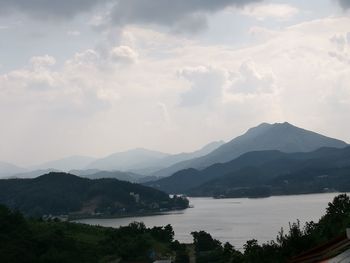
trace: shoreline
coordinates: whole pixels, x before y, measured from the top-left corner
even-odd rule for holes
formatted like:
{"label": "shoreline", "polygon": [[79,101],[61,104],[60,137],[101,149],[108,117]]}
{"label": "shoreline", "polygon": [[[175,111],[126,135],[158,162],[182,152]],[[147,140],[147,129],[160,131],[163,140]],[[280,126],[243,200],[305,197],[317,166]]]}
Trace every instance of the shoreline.
{"label": "shoreline", "polygon": [[275,194],[260,196],[217,196],[192,196],[188,195],[188,197],[193,198],[203,198],[222,199],[240,199],[244,198],[253,199],[261,199],[273,197],[287,196],[291,196],[308,195],[319,194],[342,193],[347,193],[349,192],[335,191],[329,191],[325,192],[311,192],[299,193],[281,194]]}
{"label": "shoreline", "polygon": [[106,219],[123,218],[140,217],[153,216],[158,215],[162,215],[179,212],[193,207],[188,207],[186,208],[176,209],[164,211],[160,211],[140,212],[124,214],[106,215],[69,215],[67,221],[69,222],[73,222],[78,220],[91,219]]}
{"label": "shoreline", "polygon": [[[175,214],[190,208],[195,208],[191,205],[186,208],[168,210],[166,211],[161,211],[139,212],[126,214],[114,215],[73,215],[75,216],[69,215],[67,221],[70,222],[74,222],[78,220],[91,219],[114,219],[121,218],[144,217],[171,214]],[[287,194],[273,195],[261,197],[249,197],[245,196],[239,197],[224,197],[202,196],[187,196],[193,198],[207,198],[219,200],[222,199],[240,199],[244,198],[251,199],[264,199],[272,197],[285,197],[305,195],[329,194],[335,193],[344,193],[338,191],[332,191],[328,192],[314,192],[294,194]],[[345,194],[349,192],[344,192]]]}

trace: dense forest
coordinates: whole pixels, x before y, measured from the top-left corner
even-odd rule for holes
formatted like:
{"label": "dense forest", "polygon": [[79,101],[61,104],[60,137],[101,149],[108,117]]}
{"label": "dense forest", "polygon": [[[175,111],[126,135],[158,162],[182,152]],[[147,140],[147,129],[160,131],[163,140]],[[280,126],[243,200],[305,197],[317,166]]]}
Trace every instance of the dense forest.
{"label": "dense forest", "polygon": [[42,262],[143,262],[152,262],[156,259],[171,259],[176,263],[188,263],[191,257],[198,263],[263,263],[286,262],[291,258],[310,248],[324,243],[335,237],[344,234],[345,229],[350,226],[350,201],[349,196],[342,194],[334,198],[333,202],[329,203],[325,214],[317,223],[309,222],[302,228],[298,222],[290,224],[290,228],[285,234],[282,229],[275,240],[260,245],[256,240],[247,240],[243,251],[238,251],[228,243],[223,244],[217,240],[213,239],[210,234],[203,231],[193,232],[193,244],[181,244],[174,239],[174,232],[171,226],[146,228],[143,223],[133,223],[128,226],[115,229],[74,223],[62,222],[58,220],[47,220],[27,218],[23,217],[21,213],[12,210],[0,205],[0,248],[1,262],[7,263]]}
{"label": "dense forest", "polygon": [[5,205],[12,209],[16,209],[27,215],[40,217],[44,215],[50,215],[57,216],[61,215],[80,216],[109,216],[126,215],[136,213],[156,212],[174,209],[183,209],[188,207],[188,201],[186,198],[175,196],[171,198],[165,193],[155,189],[137,184],[121,181],[110,178],[92,180],[65,173],[51,173],[32,179],[8,179],[0,180],[0,203]]}
{"label": "dense forest", "polygon": [[4,206],[0,206],[0,252],[1,262],[5,263],[34,262],[41,263],[89,262],[93,263],[100,262],[130,262],[150,262],[154,259],[174,256],[181,248],[178,243],[173,241],[174,233],[170,225],[163,227],[146,228],[142,223],[133,223],[126,227],[122,227],[117,229],[63,222],[57,220],[49,221],[45,221],[37,219],[26,219],[20,213],[11,211]]}

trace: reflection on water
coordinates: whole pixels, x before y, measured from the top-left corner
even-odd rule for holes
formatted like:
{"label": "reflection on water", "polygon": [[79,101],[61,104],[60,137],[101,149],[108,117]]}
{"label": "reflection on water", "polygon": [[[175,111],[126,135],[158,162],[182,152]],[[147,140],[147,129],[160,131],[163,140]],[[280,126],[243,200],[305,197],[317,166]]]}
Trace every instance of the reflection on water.
{"label": "reflection on water", "polygon": [[215,238],[223,242],[228,241],[237,248],[241,249],[243,245],[247,240],[255,238],[260,242],[267,241],[275,239],[281,227],[288,228],[289,222],[295,222],[298,218],[302,224],[312,220],[317,221],[325,212],[327,205],[337,194],[332,193],[330,194],[320,194],[289,196],[280,196],[258,199],[248,199],[246,198],[234,199],[190,198],[190,203],[195,207],[180,211],[167,213],[163,215],[140,217],[105,219],[84,219],[78,221],[85,223],[113,227],[125,226],[134,221],[143,221],[147,227],[158,226],[163,226],[170,223],[173,227],[175,232],[175,238],[183,242],[192,242],[191,232],[194,231],[204,230],[208,232]]}

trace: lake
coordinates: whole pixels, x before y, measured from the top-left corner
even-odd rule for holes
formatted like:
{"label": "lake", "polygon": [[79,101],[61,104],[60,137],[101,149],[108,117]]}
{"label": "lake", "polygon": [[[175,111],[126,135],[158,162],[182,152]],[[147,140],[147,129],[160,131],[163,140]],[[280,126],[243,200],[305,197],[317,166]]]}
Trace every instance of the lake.
{"label": "lake", "polygon": [[329,193],[325,194],[315,194],[288,196],[277,196],[266,198],[257,199],[239,198],[221,199],[205,198],[189,198],[190,202],[194,207],[178,212],[172,212],[160,215],[137,217],[105,219],[86,219],[78,220],[78,222],[111,227],[125,226],[134,221],[144,222],[146,226],[150,227],[171,224],[175,232],[175,238],[182,242],[188,243],[192,242],[191,231],[195,231],[204,230],[208,232],[215,238],[223,242],[228,241],[238,249],[242,249],[243,245],[247,240],[255,238],[260,242],[263,242],[275,239],[281,228],[288,229],[289,222],[296,222],[298,218],[301,224],[311,220],[316,221],[324,214],[328,203],[332,201],[334,197],[338,193]]}

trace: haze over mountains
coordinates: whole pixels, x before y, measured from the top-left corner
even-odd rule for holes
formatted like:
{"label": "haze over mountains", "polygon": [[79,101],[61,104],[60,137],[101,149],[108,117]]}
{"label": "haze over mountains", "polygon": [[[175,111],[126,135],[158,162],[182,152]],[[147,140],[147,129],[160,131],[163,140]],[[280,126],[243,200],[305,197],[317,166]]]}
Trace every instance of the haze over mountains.
{"label": "haze over mountains", "polygon": [[25,171],[25,169],[17,166],[13,164],[5,162],[1,162],[0,160],[0,177],[9,175],[10,174],[14,174],[21,173]]}
{"label": "haze over mountains", "polygon": [[[174,174],[169,177],[163,178],[157,181],[146,184],[168,192],[184,193],[190,189],[210,180],[214,178],[222,176],[229,172],[232,172],[245,166],[258,165],[267,158],[268,160],[273,157],[272,153],[266,155],[259,155],[259,158],[251,158],[245,159],[246,156],[241,156],[243,154],[256,151],[267,151],[272,150],[280,152],[289,153],[299,152],[299,153],[315,151],[320,148],[324,147],[343,148],[347,146],[345,142],[302,129],[287,123],[282,123],[270,124],[264,123],[256,127],[250,129],[244,134],[223,145],[205,156],[176,164],[166,169],[159,171],[158,174]],[[235,160],[239,155],[241,157]]]}
{"label": "haze over mountains", "polygon": [[258,151],[248,152],[229,162],[216,164],[210,166],[202,170],[198,170],[191,168],[179,171],[170,177],[163,178],[155,182],[148,182],[147,185],[169,193],[185,193],[193,196],[219,196],[219,195],[235,197],[240,196],[248,196],[259,188],[269,189],[273,187],[273,194],[285,194],[294,193],[321,192],[326,188],[340,191],[344,189],[350,190],[350,146],[343,148],[334,148],[324,147],[312,152],[286,153],[276,150]]}
{"label": "haze over mountains", "polygon": [[230,161],[245,153],[252,151],[269,150],[278,150],[284,152],[304,152],[313,151],[322,147],[330,147],[341,148],[348,145],[343,141],[324,136],[323,135],[294,126],[286,122],[284,123],[277,123],[273,124],[263,123],[253,128],[249,129],[246,133],[231,140],[205,156],[181,162],[162,170],[158,171],[155,175],[162,177],[168,176],[182,169],[191,168],[202,169],[216,163],[222,163]]}
{"label": "haze over mountains", "polygon": [[266,159],[272,158],[274,154],[270,153],[257,159],[245,159],[244,154],[257,151],[268,151],[272,150],[285,153],[306,152],[311,152],[323,147],[343,148],[347,146],[345,142],[302,129],[285,122],[272,124],[263,123],[226,143],[220,141],[211,143],[196,151],[191,153],[169,154],[140,148],[112,154],[103,158],[98,159],[84,156],[73,156],[35,166],[36,170],[28,170],[7,164],[2,167],[0,162],[0,175],[10,177],[29,178],[38,176],[51,171],[63,171],[87,178],[115,178],[122,180],[141,183],[145,182],[149,185],[168,192],[182,193],[199,186],[206,182],[224,175],[228,172],[233,172],[245,165],[257,165]]}
{"label": "haze over mountains", "polygon": [[[38,176],[52,171],[55,172],[59,171],[68,172],[85,177],[94,178],[100,178],[102,171],[109,171],[114,173],[104,173],[109,176],[123,180],[128,177],[132,181],[136,181],[142,177],[149,175],[161,169],[182,161],[202,156],[207,154],[224,144],[223,140],[208,144],[196,151],[187,153],[171,154],[139,148],[127,151],[115,153],[99,159],[87,156],[72,156],[47,162],[26,168],[21,168],[11,164],[5,163],[0,163],[0,177],[20,177],[29,178]],[[92,174],[100,173],[94,177]]]}
{"label": "haze over mountains", "polygon": [[33,167],[31,168],[35,170],[38,169],[55,169],[63,171],[69,171],[75,169],[84,169],[92,162],[96,160],[96,158],[87,156],[81,156],[75,155],[77,156],[72,156],[64,158],[57,160],[50,161]]}
{"label": "haze over mountains", "polygon": [[150,174],[161,169],[182,161],[194,158],[205,155],[209,153],[225,143],[222,140],[217,142],[213,142],[196,151],[189,153],[181,153],[172,155],[170,154],[140,148],[131,150],[129,151],[112,154],[104,158],[99,159],[91,163],[86,167],[92,169],[107,170],[113,170],[130,171],[142,174]]}
{"label": "haze over mountains", "polygon": [[328,192],[348,192],[350,189],[350,147],[340,149],[334,148],[322,148],[313,152],[303,153],[286,153],[265,151],[255,152],[257,154],[252,158],[265,158],[262,156],[272,154],[273,157],[260,164],[256,164],[252,159],[249,165],[243,166],[239,169],[234,171],[228,171],[225,175],[214,178],[188,191],[189,195],[208,196],[239,197],[255,197],[275,195],[296,194]]}

